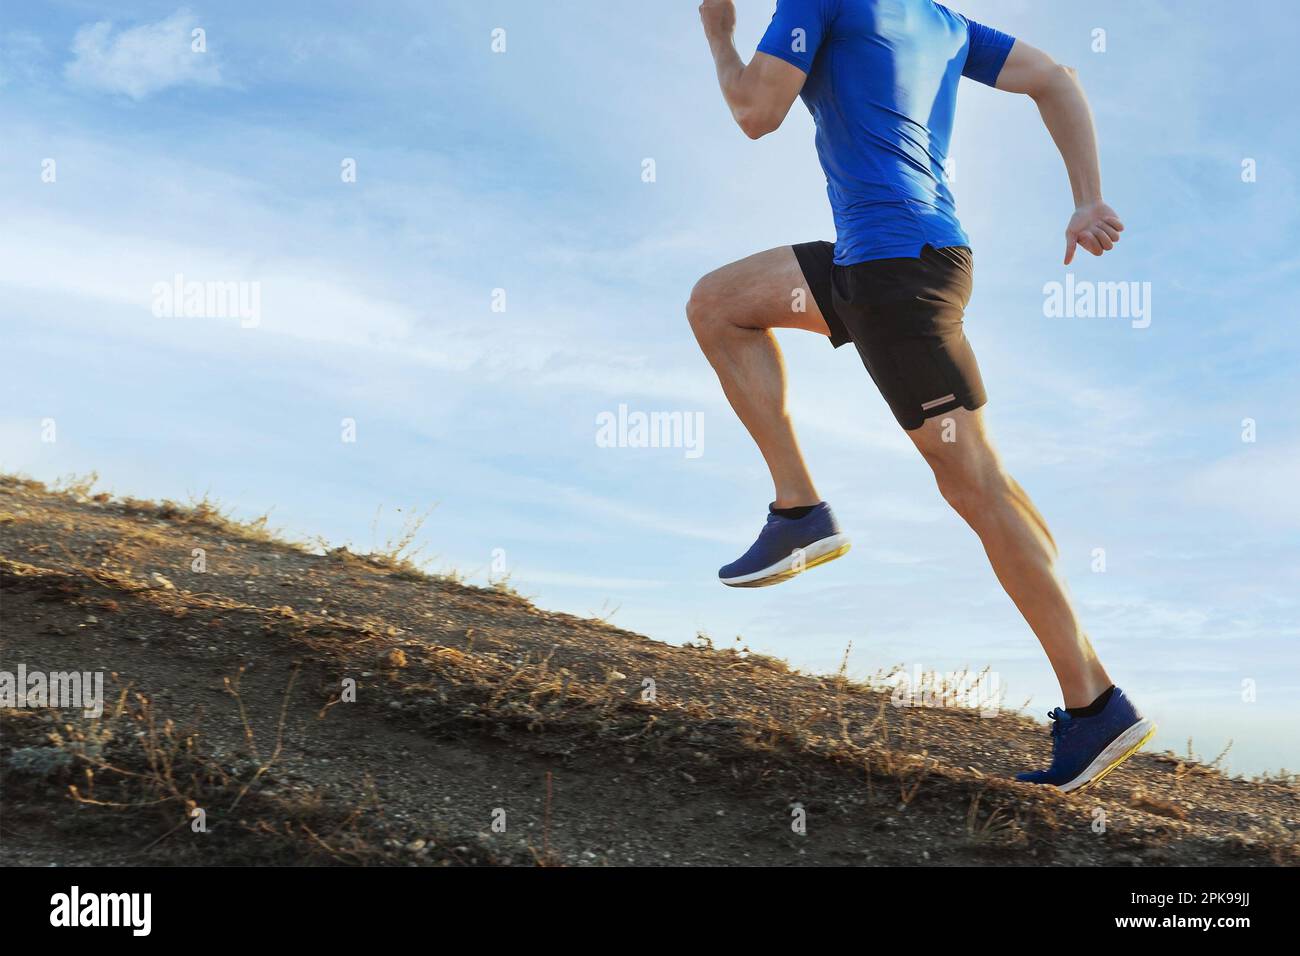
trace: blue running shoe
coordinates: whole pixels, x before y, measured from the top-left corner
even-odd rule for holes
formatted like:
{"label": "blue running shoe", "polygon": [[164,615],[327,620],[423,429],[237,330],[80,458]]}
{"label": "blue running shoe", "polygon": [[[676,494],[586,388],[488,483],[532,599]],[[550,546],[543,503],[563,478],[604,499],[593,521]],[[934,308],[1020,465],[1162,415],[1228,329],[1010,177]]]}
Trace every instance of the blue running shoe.
{"label": "blue running shoe", "polygon": [[1064,792],[1070,792],[1096,783],[1134,754],[1154,735],[1156,728],[1154,722],[1142,716],[1120,688],[1116,687],[1102,712],[1090,717],[1072,717],[1065,709],[1057,708],[1048,714],[1052,719],[1053,755],[1050,769],[1017,774],[1016,779],[1025,782],[1055,786]]}
{"label": "blue running shoe", "polygon": [[758,587],[772,585],[791,578],[807,569],[842,556],[850,549],[850,540],[841,531],[829,505],[822,501],[802,518],[789,518],[770,512],[765,525],[755,542],[742,557],[720,569],[719,578],[726,585],[734,587]]}

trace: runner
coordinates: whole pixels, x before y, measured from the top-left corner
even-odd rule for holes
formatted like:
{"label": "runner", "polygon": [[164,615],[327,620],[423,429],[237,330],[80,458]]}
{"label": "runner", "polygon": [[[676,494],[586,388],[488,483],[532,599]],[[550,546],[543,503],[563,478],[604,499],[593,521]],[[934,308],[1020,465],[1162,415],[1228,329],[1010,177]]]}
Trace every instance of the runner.
{"label": "runner", "polygon": [[[786,409],[784,364],[772,330],[791,327],[827,336],[834,348],[852,342],[888,405],[933,471],[941,494],[978,535],[1000,582],[1041,642],[1062,688],[1065,707],[1052,710],[1053,759],[1049,770],[1018,774],[1018,779],[1073,790],[1101,779],[1146,743],[1156,729],[1111,681],[1080,626],[1055,565],[1058,552],[1046,524],[1018,483],[1004,470],[980,412],[987,398],[973,351],[963,332],[963,313],[972,289],[973,259],[944,175],[960,77],[1032,97],[1065,162],[1076,208],[1066,228],[1066,266],[1079,246],[1097,257],[1116,246],[1124,226],[1103,198],[1091,112],[1075,73],[1028,44],[973,21],[931,0],[781,0],[752,61],[745,65],[734,47],[734,0],[703,0],[700,13],[724,97],[741,129],[754,140],[779,128],[798,95],[815,118],[817,149],[826,177],[838,238],[768,250],[723,267],[698,280],[686,308],[691,325],[732,406],[755,441],[772,475],[776,494],[757,540],[740,558],[719,570],[722,583],[740,588],[771,585],[847,553],[851,544],[811,479]],[[791,307],[798,289],[805,291],[806,311]]]}

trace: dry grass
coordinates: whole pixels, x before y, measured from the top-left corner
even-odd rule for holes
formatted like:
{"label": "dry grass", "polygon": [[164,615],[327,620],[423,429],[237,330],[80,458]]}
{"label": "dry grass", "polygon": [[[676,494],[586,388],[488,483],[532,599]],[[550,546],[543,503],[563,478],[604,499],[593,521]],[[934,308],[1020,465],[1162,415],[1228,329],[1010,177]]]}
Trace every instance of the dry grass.
{"label": "dry grass", "polygon": [[[928,685],[936,707],[891,707],[892,670],[850,680],[846,653],[835,676],[805,675],[742,644],[719,649],[706,633],[679,648],[655,644],[601,622],[536,611],[502,579],[485,589],[467,588],[449,576],[427,576],[411,563],[423,516],[410,515],[395,539],[371,556],[336,547],[317,557],[303,549],[296,574],[313,578],[301,587],[272,571],[264,585],[254,571],[188,580],[167,588],[145,573],[168,548],[185,554],[186,540],[148,522],[123,521],[104,508],[103,529],[92,534],[93,547],[56,546],[23,560],[0,557],[0,578],[7,588],[39,592],[54,607],[105,609],[256,635],[258,647],[281,660],[307,659],[323,672],[317,698],[298,703],[309,719],[338,720],[338,677],[374,673],[369,693],[384,704],[366,713],[371,732],[388,723],[431,740],[490,739],[518,752],[598,761],[608,769],[654,762],[668,779],[685,779],[694,787],[787,806],[800,794],[836,793],[849,806],[931,820],[967,852],[993,855],[1070,838],[1079,823],[1062,798],[974,770],[978,757],[953,759],[932,729],[937,723],[976,742],[1019,734],[1040,744],[1041,729],[1007,719],[995,729],[959,706],[968,671]],[[240,669],[223,684],[245,739],[235,758],[208,751],[198,727],[164,718],[146,695],[125,691],[101,723],[63,722],[44,747],[77,773],[63,781],[76,805],[115,817],[149,821],[142,853],[161,853],[202,807],[217,832],[257,841],[276,858],[358,863],[404,860],[406,842],[384,829],[382,800],[346,806],[287,789],[277,780],[293,683],[272,706],[274,733],[265,742],[254,735]],[[1199,822],[1181,810],[1183,801],[1222,783],[1218,764],[1198,761],[1189,756],[1154,758],[1153,786],[1134,790],[1125,805],[1162,833],[1143,847]],[[285,555],[264,519],[238,523],[206,497],[185,507],[123,499],[120,515],[153,517],[181,528],[215,529],[248,547],[223,553],[223,562]],[[549,786],[533,861],[547,866],[562,859],[551,826],[553,794]],[[659,677],[665,691],[655,700],[640,695],[645,674]],[[1295,855],[1294,840],[1277,835],[1272,853]],[[342,605],[347,615],[310,603],[319,593]],[[422,860],[466,862],[435,847]],[[30,717],[6,715],[7,726],[30,725]],[[95,484],[82,480],[70,494],[85,496]],[[1289,773],[1276,782],[1294,788]]]}
{"label": "dry grass", "polygon": [[[237,674],[227,686],[246,730],[246,751],[217,757],[205,748],[201,729],[161,716],[154,701],[126,687],[101,718],[68,717],[55,711],[11,708],[0,710],[0,722],[4,729],[9,802],[48,783],[63,783],[71,802],[100,816],[82,819],[89,835],[123,827],[139,835],[135,854],[141,861],[171,859],[181,849],[189,862],[248,864],[336,863],[354,865],[478,863],[499,862],[453,838],[411,846],[385,826],[382,802],[371,786],[356,805],[340,805],[317,792],[279,786],[271,774],[283,747],[283,719],[293,687],[291,682],[271,749],[262,751],[244,709]],[[168,851],[168,845],[186,828],[195,837]]]}

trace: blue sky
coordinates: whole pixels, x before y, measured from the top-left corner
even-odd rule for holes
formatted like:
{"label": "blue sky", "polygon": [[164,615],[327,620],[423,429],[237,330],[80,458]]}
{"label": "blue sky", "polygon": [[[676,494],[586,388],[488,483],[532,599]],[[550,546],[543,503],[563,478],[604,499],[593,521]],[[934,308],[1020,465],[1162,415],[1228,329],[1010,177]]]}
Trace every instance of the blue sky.
{"label": "blue sky", "polygon": [[[673,642],[704,633],[831,671],[851,642],[850,671],[995,669],[1012,702],[1041,713],[1058,703],[1046,660],[988,569],[976,538],[950,514],[853,353],[800,333],[783,334],[797,425],[818,482],[856,541],[849,557],[774,590],[727,591],[712,578],[757,532],[771,490],[759,456],[729,410],[683,319],[683,303],[700,273],[759,249],[833,235],[809,119],[798,104],[781,131],[754,144],[733,127],[718,94],[693,3],[199,3],[70,1],[7,6],[0,18],[0,373],[0,467],[45,479],[97,470],[110,490],[155,498],[208,492],[246,515],[268,510],[286,531],[365,549],[390,537],[403,509],[435,507],[422,537],[435,565],[484,578],[498,554],[516,587],[548,608],[613,615],[612,622]],[[1062,232],[1071,209],[1063,169],[1030,102],[969,84],[962,90],[954,147],[958,208],[976,249],[977,283],[967,322],[991,396],[987,417],[1011,469],[1050,521],[1083,619],[1111,671],[1163,724],[1158,744],[1213,756],[1233,739],[1228,765],[1243,772],[1299,766],[1300,670],[1300,418],[1291,399],[1297,361],[1297,136],[1290,64],[1300,36],[1289,4],[1145,3],[1038,4],[1020,0],[973,0],[957,9],[1046,49],[1078,68],[1098,114],[1107,197],[1129,226],[1118,253],[1070,267],[1076,280],[1151,283],[1151,320],[1045,317],[1044,285],[1065,280]],[[156,317],[152,290],[178,273],[195,281],[259,283],[261,320]],[[600,448],[595,420],[619,407],[702,415],[700,457],[672,448]],[[771,0],[741,0],[738,45],[748,57],[771,13]],[[191,52],[192,29],[205,30],[207,52]],[[341,420],[355,420],[357,441],[341,441]],[[356,182],[342,182],[343,160],[356,160]]]}

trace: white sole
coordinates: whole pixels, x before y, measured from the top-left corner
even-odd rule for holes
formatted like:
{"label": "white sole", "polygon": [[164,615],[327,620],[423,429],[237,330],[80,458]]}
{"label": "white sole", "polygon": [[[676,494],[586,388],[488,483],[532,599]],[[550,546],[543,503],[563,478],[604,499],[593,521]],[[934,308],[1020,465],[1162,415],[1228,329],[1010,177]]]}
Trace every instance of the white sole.
{"label": "white sole", "polygon": [[760,587],[776,584],[795,576],[803,571],[842,556],[851,548],[849,537],[841,532],[822,539],[802,549],[797,549],[781,560],[768,567],[749,574],[719,579],[724,584],[731,587]]}
{"label": "white sole", "polygon": [[1156,724],[1148,719],[1142,719],[1123,732],[1102,751],[1088,766],[1083,772],[1070,781],[1057,787],[1063,792],[1069,792],[1081,789],[1098,782],[1141,748],[1156,732]]}

